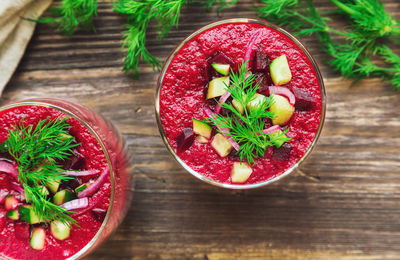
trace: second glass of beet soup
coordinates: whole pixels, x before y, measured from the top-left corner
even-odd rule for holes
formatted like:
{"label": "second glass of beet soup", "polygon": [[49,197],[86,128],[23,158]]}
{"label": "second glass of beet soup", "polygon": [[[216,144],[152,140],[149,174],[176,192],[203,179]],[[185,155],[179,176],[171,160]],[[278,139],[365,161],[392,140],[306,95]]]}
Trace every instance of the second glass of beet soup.
{"label": "second glass of beet soup", "polygon": [[[122,137],[111,123],[98,114],[80,105],[64,100],[43,98],[21,101],[0,107],[0,259],[78,259],[90,253],[106,239],[123,219],[130,204],[132,192],[130,157]],[[50,159],[39,158],[41,154],[52,155],[54,148],[72,145],[71,149],[63,159],[55,158],[54,164]],[[60,171],[69,177],[62,179],[53,176],[55,171]],[[34,205],[48,205],[43,212],[37,212]],[[60,181],[46,181],[44,176],[52,176]],[[21,173],[20,169],[28,170]],[[28,199],[33,194],[34,199]]]}
{"label": "second glass of beet soup", "polygon": [[269,184],[291,173],[308,155],[316,143],[323,126],[326,106],[326,96],[322,76],[315,61],[302,43],[284,29],[262,20],[246,18],[235,18],[218,21],[205,26],[194,32],[178,45],[167,60],[158,80],[155,105],[157,121],[162,138],[168,149],[183,168],[202,181],[221,187],[235,189],[243,189],[254,188]]}

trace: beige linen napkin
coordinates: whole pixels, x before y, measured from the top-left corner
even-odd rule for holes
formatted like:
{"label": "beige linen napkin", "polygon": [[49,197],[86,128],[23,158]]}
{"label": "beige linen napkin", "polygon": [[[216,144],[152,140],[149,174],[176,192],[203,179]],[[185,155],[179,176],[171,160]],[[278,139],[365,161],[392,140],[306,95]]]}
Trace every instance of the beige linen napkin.
{"label": "beige linen napkin", "polygon": [[0,0],[0,96],[7,83],[10,79],[25,51],[27,45],[33,33],[36,23],[22,19],[22,17],[26,18],[35,19],[39,18],[42,13],[48,8],[52,0]]}

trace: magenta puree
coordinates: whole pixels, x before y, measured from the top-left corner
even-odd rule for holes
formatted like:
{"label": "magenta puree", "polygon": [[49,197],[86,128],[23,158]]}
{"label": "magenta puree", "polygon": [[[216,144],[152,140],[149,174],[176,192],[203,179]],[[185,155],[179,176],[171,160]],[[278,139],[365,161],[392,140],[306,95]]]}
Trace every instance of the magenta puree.
{"label": "magenta puree", "polygon": [[[250,23],[231,23],[216,26],[201,33],[186,43],[173,59],[168,68],[162,83],[160,95],[160,110],[161,122],[168,141],[174,150],[176,147],[176,139],[184,128],[192,128],[192,117],[199,119],[207,116],[202,109],[209,104],[204,97],[206,85],[209,80],[206,71],[207,61],[216,51],[221,51],[233,60],[237,67],[241,64],[250,38],[256,31],[261,30],[263,36],[256,42],[256,46],[262,47],[264,51],[272,60],[285,53],[292,73],[292,80],[285,86],[291,90],[295,88],[305,89],[315,99],[314,109],[305,111],[295,111],[288,125],[289,129],[287,136],[292,138],[290,144],[292,148],[289,159],[284,161],[275,161],[272,157],[273,147],[269,148],[264,157],[256,159],[256,164],[252,166],[253,172],[250,177],[244,184],[251,184],[265,181],[281,174],[296,163],[306,152],[315,138],[320,122],[322,107],[320,86],[314,69],[308,58],[298,46],[290,39],[276,30],[262,25]],[[191,168],[204,176],[221,183],[232,183],[230,176],[233,163],[239,159],[231,156],[222,158],[214,151],[209,142],[204,144],[195,141],[189,149],[177,155]]]}
{"label": "magenta puree", "polygon": [[[45,248],[40,251],[32,249],[29,243],[30,239],[30,225],[24,222],[11,220],[5,217],[5,213],[4,204],[0,204],[0,258],[6,257],[18,259],[63,259],[72,256],[85,246],[94,236],[102,224],[104,216],[99,216],[94,214],[89,210],[82,214],[74,217],[80,227],[72,227],[70,237],[63,241],[58,240],[53,237],[50,232],[49,227],[44,226],[46,231],[46,239]],[[51,108],[36,106],[20,106],[0,112],[0,142],[6,141],[8,134],[8,130],[14,125],[19,123],[23,117],[26,126],[30,124],[36,125],[39,120],[49,118],[53,119],[59,116],[64,116],[62,112]],[[82,154],[85,159],[85,163],[82,169],[97,169],[101,170],[107,167],[107,160],[99,144],[87,128],[75,119],[71,118],[67,121],[71,128],[69,133],[75,137],[81,144],[78,148],[78,152]],[[107,211],[110,202],[111,186],[109,176],[99,191],[89,198],[89,208],[97,208]],[[16,193],[10,185],[12,179],[5,174],[0,173],[0,194]],[[97,177],[91,177],[86,177],[85,182]]]}

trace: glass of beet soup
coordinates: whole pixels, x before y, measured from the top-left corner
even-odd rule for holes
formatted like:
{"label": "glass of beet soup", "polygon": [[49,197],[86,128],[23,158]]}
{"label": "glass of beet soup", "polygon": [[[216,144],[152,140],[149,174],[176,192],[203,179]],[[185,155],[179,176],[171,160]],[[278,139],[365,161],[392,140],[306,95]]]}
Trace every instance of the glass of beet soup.
{"label": "glass of beet soup", "polygon": [[315,61],[307,50],[294,36],[277,26],[262,20],[242,18],[234,18],[220,21],[204,26],[185,39],[173,52],[166,62],[159,78],[155,105],[159,129],[166,146],[180,164],[194,176],[208,183],[226,188],[239,189],[259,187],[273,182],[292,172],[306,157],[314,146],[320,134],[325,116],[326,98],[322,77]]}
{"label": "glass of beet soup", "polygon": [[66,101],[54,99],[38,99],[18,102],[0,108],[0,259],[76,259],[88,254],[109,236],[123,218],[129,205],[131,194],[131,179],[128,154],[122,138],[110,123],[94,112],[82,106]]}

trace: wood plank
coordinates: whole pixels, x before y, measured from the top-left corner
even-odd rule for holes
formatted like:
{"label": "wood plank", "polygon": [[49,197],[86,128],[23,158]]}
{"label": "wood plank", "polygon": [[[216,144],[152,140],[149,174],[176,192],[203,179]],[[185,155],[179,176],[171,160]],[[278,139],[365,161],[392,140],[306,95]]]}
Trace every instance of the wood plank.
{"label": "wood plank", "polygon": [[[328,100],[326,123],[317,147],[298,171],[278,182],[262,189],[243,191],[223,190],[198,181],[183,170],[168,152],[159,136],[154,114],[154,95],[158,74],[145,64],[140,65],[141,80],[136,80],[120,71],[124,52],[120,50],[121,36],[125,19],[114,13],[110,1],[102,1],[99,5],[99,16],[94,20],[98,29],[95,34],[80,32],[69,38],[55,34],[52,25],[39,25],[37,30],[17,71],[0,100],[1,104],[29,97],[54,97],[71,99],[95,109],[114,122],[126,138],[133,160],[136,185],[132,206],[123,223],[113,235],[91,255],[84,259],[330,259],[400,259],[400,159],[399,155],[400,139],[400,95],[390,90],[390,85],[374,78],[364,80],[353,86],[351,81],[342,78],[326,65],[327,58],[313,36],[302,39],[319,63],[326,85]],[[213,10],[207,14],[202,7],[185,7],[178,28],[174,28],[163,42],[159,41],[153,24],[148,37],[148,47],[154,55],[164,61],[176,45],[194,30],[210,22],[223,18],[247,16],[258,17],[253,8],[259,7],[259,2],[254,0],[240,0],[238,4],[218,14]],[[395,17],[400,18],[399,0],[385,0],[386,7]],[[329,0],[314,1],[321,10],[332,10]]]}

